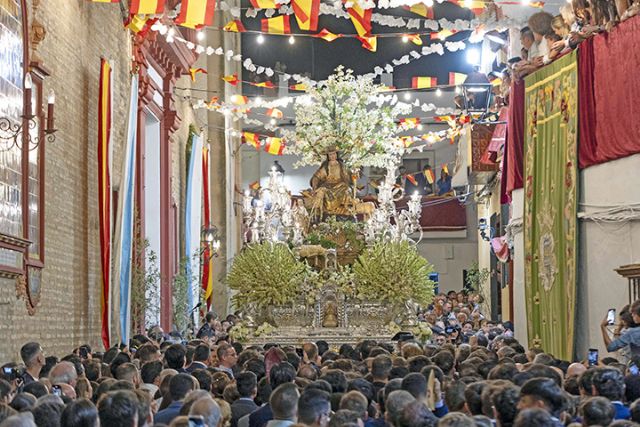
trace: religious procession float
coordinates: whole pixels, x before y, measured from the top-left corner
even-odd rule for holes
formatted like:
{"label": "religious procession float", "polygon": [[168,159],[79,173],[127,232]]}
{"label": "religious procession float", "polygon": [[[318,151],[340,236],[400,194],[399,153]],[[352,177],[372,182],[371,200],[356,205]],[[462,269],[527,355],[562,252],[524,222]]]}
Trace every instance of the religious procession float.
{"label": "religious procession float", "polygon": [[[310,181],[310,188],[295,196],[283,185],[282,174],[275,167],[269,174],[268,182],[264,187],[245,194],[243,203],[244,247],[235,258],[226,280],[232,292],[235,306],[244,308],[243,321],[232,330],[233,337],[239,341],[262,343],[270,341],[293,344],[306,340],[325,340],[332,344],[351,343],[362,338],[388,340],[400,330],[411,330],[420,338],[430,334],[430,328],[421,328],[416,320],[416,308],[431,303],[434,283],[428,279],[433,267],[417,251],[416,244],[423,235],[419,221],[422,209],[421,198],[418,194],[405,196],[401,187],[396,185],[397,169],[407,145],[398,135],[397,116],[405,114],[408,106],[387,93],[369,77],[357,77],[339,68],[336,73],[298,98],[295,106],[296,126],[287,135],[288,153],[300,157],[296,165],[318,165]],[[372,200],[364,201],[356,197],[356,181],[364,167],[380,168],[386,172]],[[406,201],[406,209],[400,210],[395,204],[401,200]]]}

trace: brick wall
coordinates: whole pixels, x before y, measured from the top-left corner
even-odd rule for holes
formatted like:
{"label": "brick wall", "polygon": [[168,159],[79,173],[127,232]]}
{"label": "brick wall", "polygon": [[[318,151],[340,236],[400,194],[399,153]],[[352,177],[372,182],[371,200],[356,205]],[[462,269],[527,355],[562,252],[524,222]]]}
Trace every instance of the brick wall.
{"label": "brick wall", "polygon": [[[45,82],[45,95],[50,88],[56,91],[56,141],[46,147],[45,184],[45,267],[43,271],[41,301],[34,316],[29,316],[23,300],[16,300],[14,281],[0,279],[0,363],[18,358],[21,345],[30,340],[40,341],[47,354],[64,355],[76,346],[86,342],[100,350],[100,281],[97,194],[97,115],[99,62],[101,55],[113,62],[113,185],[119,185],[128,108],[129,91],[130,45],[128,33],[123,29],[119,6],[115,4],[95,3],[84,0],[42,0],[36,16],[47,30],[47,35],[37,52],[52,74]],[[188,103],[179,103],[178,108],[183,119],[181,128],[171,140],[174,146],[173,167],[174,174],[172,192],[180,210],[184,175],[184,150],[189,124],[193,122],[193,114]]]}

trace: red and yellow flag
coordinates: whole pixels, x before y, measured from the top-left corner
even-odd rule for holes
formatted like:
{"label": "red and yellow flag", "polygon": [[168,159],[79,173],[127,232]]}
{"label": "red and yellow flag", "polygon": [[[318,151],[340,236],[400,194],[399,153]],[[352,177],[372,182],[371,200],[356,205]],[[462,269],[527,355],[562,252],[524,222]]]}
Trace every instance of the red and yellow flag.
{"label": "red and yellow flag", "polygon": [[445,115],[443,116],[436,116],[433,118],[435,122],[448,122],[453,120],[455,119],[451,116],[449,115]]}
{"label": "red and yellow flag", "polygon": [[[204,262],[202,268],[202,277],[201,286],[208,310],[211,306],[213,287],[213,257],[211,253],[210,245],[206,245],[203,255]],[[202,163],[203,207],[203,228],[208,229],[210,226],[210,210],[209,187],[209,151],[207,147],[203,147],[202,154]]]}
{"label": "red and yellow flag", "polygon": [[103,344],[106,350],[110,347],[111,311],[111,296],[110,289],[111,267],[111,185],[110,169],[112,104],[111,66],[108,61],[102,58],[101,63],[99,86],[98,127],[98,184],[100,243],[100,255],[102,276],[101,291],[101,314],[102,328],[101,333]]}
{"label": "red and yellow flag", "polygon": [[252,190],[257,190],[261,188],[260,181],[258,180],[256,181],[255,181],[250,184],[249,185],[249,189]]}
{"label": "red and yellow flag", "polygon": [[265,18],[261,20],[261,28],[262,32],[270,34],[291,34],[290,25],[290,17],[287,15],[281,15],[276,17],[270,18]]}
{"label": "red and yellow flag", "polygon": [[276,86],[270,81],[266,81],[264,82],[253,83],[251,81],[249,84],[256,87],[270,88],[274,88]]}
{"label": "red and yellow flag", "polygon": [[250,0],[251,5],[256,9],[277,9],[276,1],[274,0]]}
{"label": "red and yellow flag", "polygon": [[352,7],[348,8],[347,11],[355,28],[358,35],[363,38],[369,35],[371,31],[371,20],[373,9],[362,9],[360,5],[354,0]]}
{"label": "red and yellow flag", "polygon": [[452,85],[460,85],[464,83],[467,77],[467,75],[462,73],[450,72],[449,75],[449,84]]}
{"label": "red and yellow flag", "polygon": [[216,1],[214,0],[182,0],[180,12],[175,21],[176,24],[190,28],[198,28],[212,25],[214,16]]}
{"label": "red and yellow flag", "polygon": [[192,81],[195,81],[196,75],[198,73],[208,74],[206,70],[202,68],[189,68],[189,73]]}
{"label": "red and yellow flag", "polygon": [[414,141],[412,136],[402,136],[404,137],[400,137],[401,142],[402,142],[404,147],[406,148],[413,144]]}
{"label": "red and yellow flag", "polygon": [[139,14],[146,14],[151,15],[156,14],[160,14],[164,13],[165,5],[165,0],[131,0],[130,9],[130,14],[134,15]]}
{"label": "red and yellow flag", "polygon": [[358,37],[356,38],[362,42],[362,47],[372,52],[376,52],[377,48],[377,36],[370,36],[366,37]]}
{"label": "red and yellow flag", "polygon": [[267,137],[265,140],[265,151],[270,154],[279,156],[283,154],[283,151],[285,146],[283,143],[282,138],[272,137]]}
{"label": "red and yellow flag", "polygon": [[246,32],[246,29],[240,20],[234,20],[229,22],[223,27],[223,31],[231,32],[235,32],[239,33]]}
{"label": "red and yellow flag", "polygon": [[416,14],[417,14],[425,18],[432,19],[434,19],[434,14],[433,9],[432,7],[428,7],[423,3],[419,3],[411,6],[403,6],[404,9]]}
{"label": "red and yellow flag", "polygon": [[149,31],[151,27],[158,19],[156,18],[150,18],[146,15],[130,15],[129,19],[125,23],[125,27],[132,31],[133,33],[138,35],[142,37]]}
{"label": "red and yellow flag", "polygon": [[246,105],[248,102],[248,98],[245,96],[235,94],[231,96],[231,102],[236,105]]}
{"label": "red and yellow flag", "polygon": [[259,139],[259,135],[254,133],[248,132],[243,132],[242,135],[243,141],[248,144],[259,150],[261,144]]}
{"label": "red and yellow flag", "polygon": [[406,34],[408,35],[404,35],[413,43],[419,46],[423,44],[423,42],[419,34]]}
{"label": "red and yellow flag", "polygon": [[282,119],[283,117],[283,112],[280,110],[276,108],[271,108],[266,111],[266,115],[269,117],[277,119]]}
{"label": "red and yellow flag", "polygon": [[415,186],[419,185],[416,179],[413,175],[414,174],[406,174],[405,176],[407,180],[413,184]]}
{"label": "red and yellow flag", "polygon": [[449,37],[458,32],[455,30],[450,30],[446,29],[438,32],[434,32],[430,33],[430,39],[433,40],[445,40]]}
{"label": "red and yellow flag", "polygon": [[400,120],[400,125],[405,129],[413,129],[417,127],[420,122],[419,118],[404,118]]}
{"label": "red and yellow flag", "polygon": [[435,181],[435,175],[432,169],[427,169],[423,171],[423,173],[426,179],[429,184],[433,184]]}
{"label": "red and yellow flag", "polygon": [[415,89],[431,88],[437,86],[437,79],[434,77],[418,76],[412,78],[412,88]]}
{"label": "red and yellow flag", "polygon": [[325,28],[318,33],[314,35],[313,36],[313,37],[320,38],[328,42],[331,42],[338,38],[340,38],[343,36],[340,34],[336,34],[332,33]]}
{"label": "red and yellow flag", "polygon": [[237,74],[232,74],[234,75],[227,75],[220,78],[233,86],[236,86],[239,82],[240,81],[237,76]]}
{"label": "red and yellow flag", "polygon": [[448,174],[449,174],[448,168],[447,164],[443,164],[442,167],[442,171],[443,171]]}
{"label": "red and yellow flag", "polygon": [[297,83],[299,84],[296,84],[289,86],[289,89],[295,91],[307,91],[308,88],[306,84],[301,83]]}
{"label": "red and yellow flag", "polygon": [[293,8],[294,14],[300,30],[307,31],[317,31],[320,5],[320,0],[291,0],[291,4]]}
{"label": "red and yellow flag", "polygon": [[120,0],[91,0],[92,2],[107,3],[120,3]]}

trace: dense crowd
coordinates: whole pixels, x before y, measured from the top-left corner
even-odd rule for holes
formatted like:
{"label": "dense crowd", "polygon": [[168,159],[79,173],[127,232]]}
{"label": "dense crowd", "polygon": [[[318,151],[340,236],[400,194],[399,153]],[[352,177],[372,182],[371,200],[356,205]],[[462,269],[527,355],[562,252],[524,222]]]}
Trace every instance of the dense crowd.
{"label": "dense crowd", "polygon": [[[274,344],[244,347],[227,336],[236,320],[233,315],[222,321],[213,313],[208,313],[195,339],[184,342],[178,334],[166,334],[157,326],[144,335],[135,335],[128,346],[113,347],[100,354],[85,344],[59,360],[33,341],[21,348],[22,364],[4,364],[0,384],[0,426],[76,427],[197,426],[222,427],[351,426],[382,427],[463,426],[636,426],[640,419],[640,376],[634,362],[636,322],[640,322],[640,302],[622,310],[616,327],[603,320],[603,337],[609,350],[627,349],[628,364],[611,357],[576,363],[556,359],[539,348],[526,349],[512,336],[513,326],[484,319],[480,310],[481,296],[454,292],[436,297],[432,306],[417,315],[433,332],[425,345],[409,333],[399,333],[395,343],[364,341],[331,349],[325,341],[307,342],[298,347]],[[615,328],[611,337],[608,328]]]}

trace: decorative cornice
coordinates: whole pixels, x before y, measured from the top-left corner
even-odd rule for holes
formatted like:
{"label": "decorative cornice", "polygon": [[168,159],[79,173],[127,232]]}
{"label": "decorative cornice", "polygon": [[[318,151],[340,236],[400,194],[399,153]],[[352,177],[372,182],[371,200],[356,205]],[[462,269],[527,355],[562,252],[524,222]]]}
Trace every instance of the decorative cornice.
{"label": "decorative cornice", "polygon": [[5,243],[24,249],[28,248],[32,242],[28,240],[14,236],[2,233],[0,233],[0,243]]}

